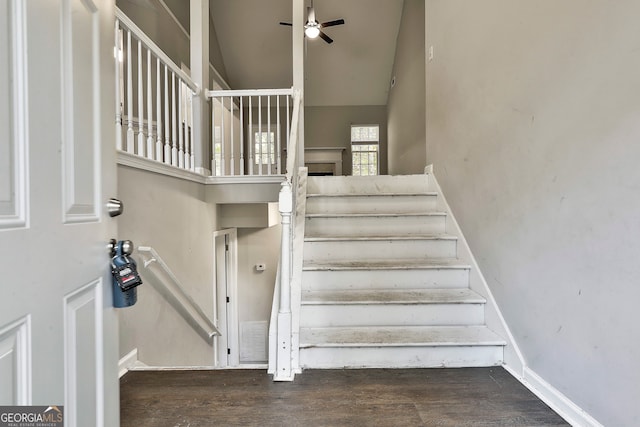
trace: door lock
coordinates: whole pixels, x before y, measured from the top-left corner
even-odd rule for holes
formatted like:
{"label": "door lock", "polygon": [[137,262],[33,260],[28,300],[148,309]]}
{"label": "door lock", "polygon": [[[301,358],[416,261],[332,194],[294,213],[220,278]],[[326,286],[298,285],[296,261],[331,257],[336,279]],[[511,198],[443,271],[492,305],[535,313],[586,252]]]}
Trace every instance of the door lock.
{"label": "door lock", "polygon": [[110,198],[107,203],[107,210],[110,217],[115,217],[121,215],[123,212],[123,203],[119,200],[115,198]]}

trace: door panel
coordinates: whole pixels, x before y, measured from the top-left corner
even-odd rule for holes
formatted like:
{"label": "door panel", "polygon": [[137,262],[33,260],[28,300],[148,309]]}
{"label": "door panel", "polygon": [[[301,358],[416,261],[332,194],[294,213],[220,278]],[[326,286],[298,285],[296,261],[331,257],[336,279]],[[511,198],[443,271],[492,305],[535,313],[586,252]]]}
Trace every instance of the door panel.
{"label": "door panel", "polygon": [[0,289],[3,293],[0,306],[0,404],[65,405],[66,426],[115,426],[119,425],[117,358],[117,315],[112,306],[107,244],[110,237],[117,237],[116,222],[106,214],[106,199],[116,196],[113,51],[114,0],[60,0],[42,1],[4,0],[0,4],[0,182]]}
{"label": "door panel", "polygon": [[0,402],[9,402],[10,405],[25,405],[29,404],[31,367],[29,362],[30,356],[29,346],[30,338],[29,318],[24,318],[0,330],[0,378],[4,378],[0,385]]}
{"label": "door panel", "polygon": [[99,11],[91,0],[65,0],[63,3],[62,22],[63,94],[63,129],[64,137],[63,172],[64,187],[63,192],[66,222],[81,222],[97,220],[97,194],[99,190],[99,168],[94,167],[96,159],[94,154],[100,145],[100,133],[95,131],[100,127],[100,118],[97,112],[99,99],[100,73],[96,73],[99,66],[99,56],[92,53],[99,50],[100,35],[99,28]]}
{"label": "door panel", "polygon": [[25,119],[26,113],[24,107],[26,96],[26,82],[24,74],[26,63],[25,56],[20,54],[26,39],[26,29],[21,11],[22,6],[15,0],[1,2],[0,7],[0,142],[0,200],[0,230],[22,227],[26,224],[26,202],[28,198],[26,183],[26,126]]}

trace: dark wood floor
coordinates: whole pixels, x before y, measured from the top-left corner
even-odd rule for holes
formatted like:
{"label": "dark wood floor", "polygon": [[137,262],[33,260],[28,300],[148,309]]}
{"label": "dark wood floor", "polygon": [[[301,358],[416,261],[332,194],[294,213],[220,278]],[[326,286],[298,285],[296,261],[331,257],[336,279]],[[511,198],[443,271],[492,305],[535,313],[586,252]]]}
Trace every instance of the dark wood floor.
{"label": "dark wood floor", "polygon": [[309,370],[296,377],[294,383],[274,383],[266,373],[258,370],[130,372],[121,379],[121,426],[192,426],[490,426],[559,426],[568,424],[501,368],[466,368],[462,369],[346,370]]}

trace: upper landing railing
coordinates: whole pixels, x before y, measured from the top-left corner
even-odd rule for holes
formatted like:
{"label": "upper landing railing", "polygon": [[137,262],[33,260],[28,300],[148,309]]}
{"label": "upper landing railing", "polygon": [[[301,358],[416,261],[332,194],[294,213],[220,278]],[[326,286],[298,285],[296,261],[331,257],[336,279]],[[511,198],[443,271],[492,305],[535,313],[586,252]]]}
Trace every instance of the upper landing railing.
{"label": "upper landing railing", "polygon": [[193,122],[192,113],[192,96],[198,91],[198,87],[182,69],[178,66],[120,10],[116,9],[115,39],[116,73],[116,149],[186,170],[195,170]]}
{"label": "upper landing railing", "polygon": [[258,175],[283,175],[283,162],[284,148],[289,146],[290,141],[294,89],[288,89],[226,90],[207,91],[207,97],[211,99],[211,153],[211,168],[213,176]]}
{"label": "upper landing railing", "polygon": [[[210,175],[216,177],[285,175],[286,153],[296,153],[289,149],[292,134],[298,131],[291,125],[294,118],[294,89],[216,90],[206,92],[211,116],[211,128],[202,129],[210,143],[200,151],[193,146],[199,143],[192,115],[194,97],[201,90],[185,71],[176,64],[133,22],[116,8],[115,38],[116,108],[116,144],[119,151],[181,169],[196,171],[196,162],[211,170]],[[205,159],[195,159],[195,152],[204,152]]]}

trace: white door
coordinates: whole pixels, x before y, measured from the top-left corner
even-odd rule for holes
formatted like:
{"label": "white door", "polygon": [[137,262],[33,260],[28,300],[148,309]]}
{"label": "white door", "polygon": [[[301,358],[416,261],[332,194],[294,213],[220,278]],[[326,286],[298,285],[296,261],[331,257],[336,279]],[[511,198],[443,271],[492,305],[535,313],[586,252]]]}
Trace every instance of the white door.
{"label": "white door", "polygon": [[116,222],[106,214],[105,203],[116,191],[114,136],[114,0],[1,0],[0,5],[0,292],[0,405],[64,405],[65,426],[118,426],[119,406],[117,367],[117,315],[112,307],[107,246],[109,238],[116,237]]}
{"label": "white door", "polygon": [[226,229],[214,232],[214,269],[216,280],[215,288],[216,302],[216,325],[221,332],[221,336],[217,337],[215,363],[219,367],[233,367],[239,365],[239,343],[237,313],[237,279],[237,229]]}

